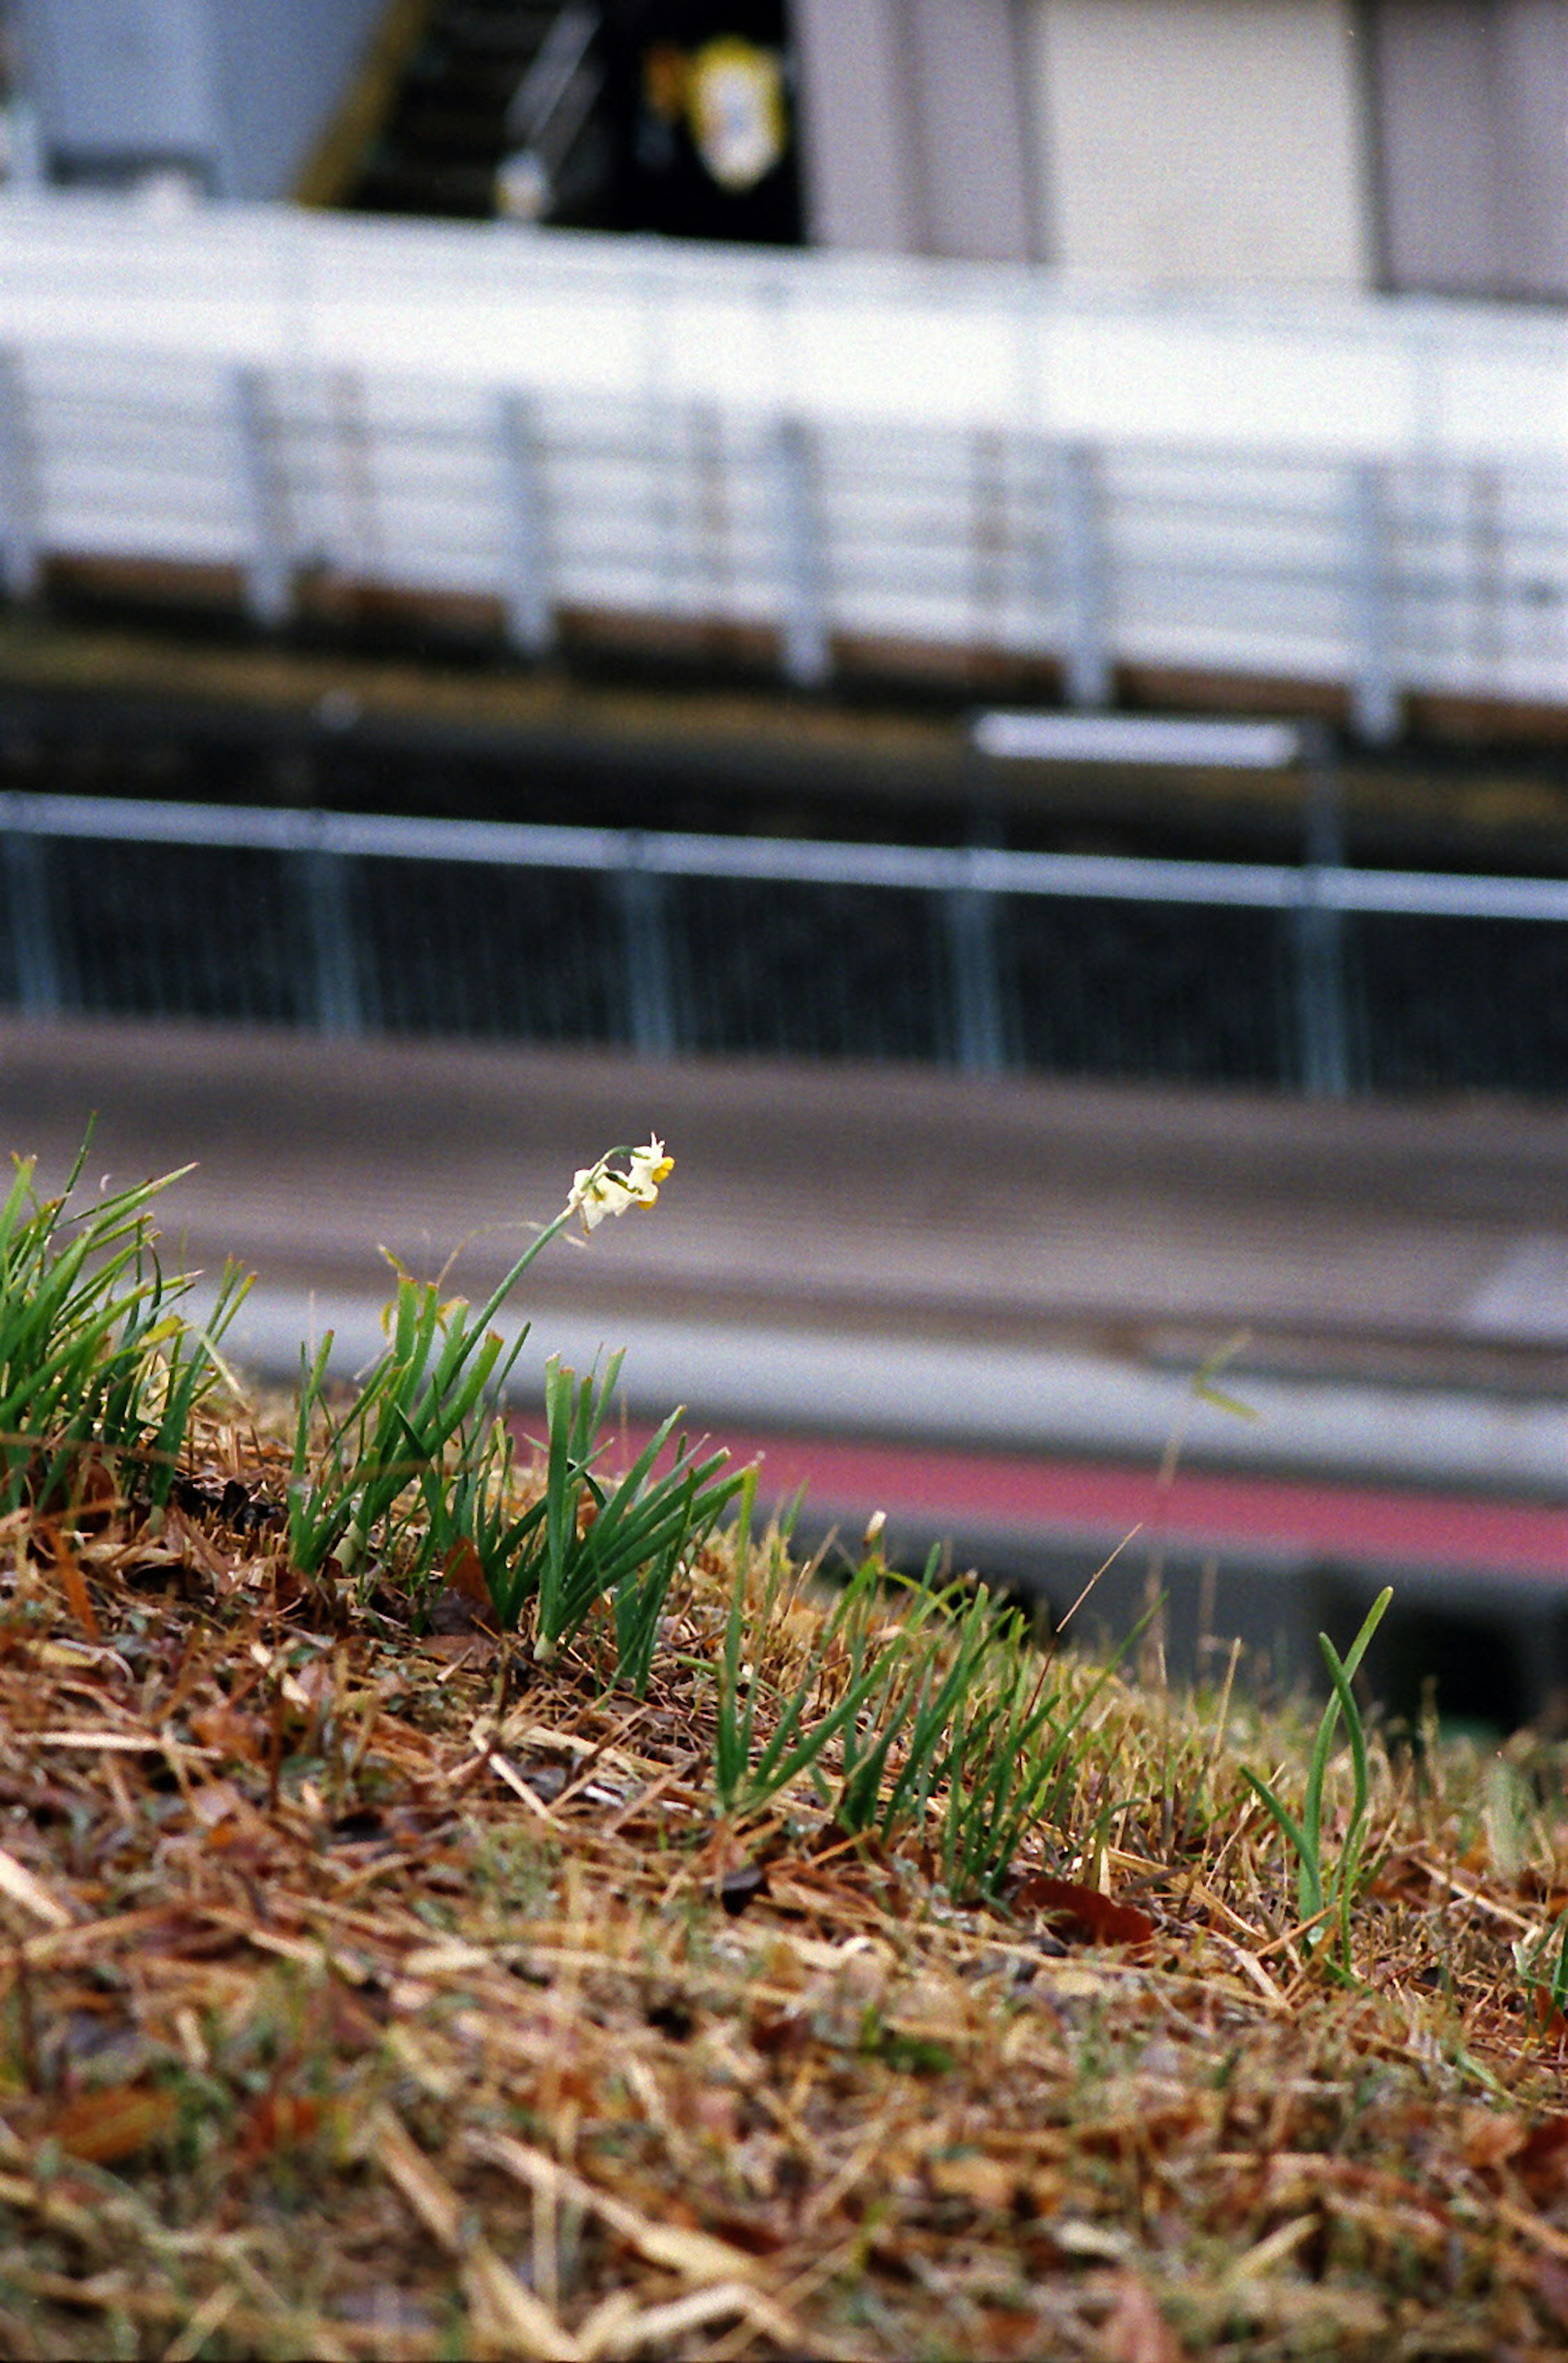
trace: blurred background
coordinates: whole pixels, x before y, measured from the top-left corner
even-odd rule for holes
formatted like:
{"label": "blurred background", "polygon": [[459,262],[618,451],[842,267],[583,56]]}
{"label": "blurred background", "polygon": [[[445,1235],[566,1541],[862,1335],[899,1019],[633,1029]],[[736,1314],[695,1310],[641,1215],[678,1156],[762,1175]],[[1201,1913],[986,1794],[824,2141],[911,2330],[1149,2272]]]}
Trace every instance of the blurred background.
{"label": "blurred background", "polygon": [[885,1509],[894,1555],[917,1564],[934,1541],[1062,1615],[1118,1544],[1084,1617],[1124,1632],[1151,1582],[1166,1588],[1172,1662],[1288,1681],[1394,1578],[1376,1680],[1394,1702],[1501,1727],[1562,1714],[1568,1672],[1568,0],[5,0],[0,11],[0,1090],[5,1143],[62,1175],[94,1114],[93,1178],[200,1162],[169,1197],[166,1227],[209,1270],[232,1252],[261,1275],[240,1345],[257,1373],[287,1378],[302,1335],[336,1325],[346,1359],[373,1351],[385,1248],[478,1288],[600,1148],[662,1133],[679,1160],[665,1203],[541,1270],[529,1302],[541,1354],[625,1344],[632,1420],[685,1403],[820,1534]]}

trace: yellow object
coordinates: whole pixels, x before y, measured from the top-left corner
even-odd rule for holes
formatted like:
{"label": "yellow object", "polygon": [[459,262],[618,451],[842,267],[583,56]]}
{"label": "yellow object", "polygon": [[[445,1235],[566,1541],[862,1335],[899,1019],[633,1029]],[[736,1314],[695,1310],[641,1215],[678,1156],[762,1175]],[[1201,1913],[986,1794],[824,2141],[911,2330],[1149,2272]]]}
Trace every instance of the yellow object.
{"label": "yellow object", "polygon": [[566,1211],[580,1214],[585,1232],[591,1232],[606,1216],[621,1215],[632,1204],[651,1205],[656,1202],[660,1186],[673,1169],[673,1159],[666,1152],[662,1143],[654,1136],[646,1147],[629,1151],[628,1169],[620,1174],[610,1170],[607,1157],[575,1174]]}
{"label": "yellow object", "polygon": [[782,62],[778,53],[734,36],[723,36],[705,43],[693,56],[687,81],[687,116],[694,142],[712,178],[725,190],[740,194],[758,184],[782,160],[788,137]]}

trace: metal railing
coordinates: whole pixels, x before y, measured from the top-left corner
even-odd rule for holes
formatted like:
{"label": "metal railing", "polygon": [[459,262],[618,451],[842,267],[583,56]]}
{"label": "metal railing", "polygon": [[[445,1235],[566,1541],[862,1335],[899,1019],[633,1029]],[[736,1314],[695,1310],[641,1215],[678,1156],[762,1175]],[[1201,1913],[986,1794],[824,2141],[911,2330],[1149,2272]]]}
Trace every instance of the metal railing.
{"label": "metal railing", "polygon": [[1296,866],[766,839],[12,794],[0,799],[0,840],[9,922],[0,945],[0,1000],[36,1018],[97,1010],[295,1025],[347,1035],[386,1030],[556,1042],[622,1042],[648,1054],[738,1052],[938,1059],[972,1072],[1087,1073],[1254,1082],[1323,1093],[1473,1084],[1560,1091],[1568,1085],[1568,882]]}
{"label": "metal railing", "polygon": [[1392,736],[1412,694],[1568,705],[1568,323],[1547,315],[1412,300],[1178,299],[1075,288],[1046,274],[806,253],[768,255],[584,235],[226,208],[163,221],[84,196],[0,199],[0,558],[7,588],[25,596],[53,560],[106,558],[224,571],[262,624],[280,623],[321,582],[489,604],[519,650],[537,654],[584,616],[728,636],[807,684],[852,661],[993,655],[1049,664],[1078,704],[1106,704],[1128,667],[1337,687],[1369,738]]}

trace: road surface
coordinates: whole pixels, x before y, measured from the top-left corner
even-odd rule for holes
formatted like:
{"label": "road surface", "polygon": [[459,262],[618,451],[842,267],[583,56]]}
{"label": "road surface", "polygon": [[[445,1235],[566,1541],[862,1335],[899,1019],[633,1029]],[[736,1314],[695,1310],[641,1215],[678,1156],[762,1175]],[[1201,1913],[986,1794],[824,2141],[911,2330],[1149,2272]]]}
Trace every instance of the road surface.
{"label": "road surface", "polygon": [[[212,1273],[231,1255],[261,1276],[238,1343],[253,1370],[287,1379],[304,1337],[334,1326],[345,1367],[374,1352],[389,1253],[475,1296],[562,1205],[573,1171],[613,1144],[663,1136],[678,1162],[658,1206],[546,1251],[514,1310],[534,1325],[522,1369],[625,1345],[630,1412],[651,1418],[681,1402],[716,1433],[769,1448],[776,1490],[806,1482],[824,1520],[888,1507],[913,1550],[942,1533],[1062,1602],[1101,1551],[1140,1530],[1099,1596],[1123,1614],[1151,1550],[1168,1569],[1217,1564],[1229,1628],[1259,1631],[1282,1613],[1259,1571],[1296,1580],[1303,1570],[1422,1570],[1440,1588],[1480,1578],[1529,1625],[1522,1647],[1540,1669],[1556,1664],[1557,1570],[1568,1582],[1568,1111],[1485,1104],[1325,1106],[1262,1096],[731,1062],[657,1066],[629,1057],[74,1021],[48,1026],[0,1021],[0,1137],[57,1183],[94,1119],[89,1180],[122,1182],[196,1160],[163,1203],[174,1259]],[[1252,1418],[1194,1392],[1194,1372],[1229,1347],[1221,1386]]]}

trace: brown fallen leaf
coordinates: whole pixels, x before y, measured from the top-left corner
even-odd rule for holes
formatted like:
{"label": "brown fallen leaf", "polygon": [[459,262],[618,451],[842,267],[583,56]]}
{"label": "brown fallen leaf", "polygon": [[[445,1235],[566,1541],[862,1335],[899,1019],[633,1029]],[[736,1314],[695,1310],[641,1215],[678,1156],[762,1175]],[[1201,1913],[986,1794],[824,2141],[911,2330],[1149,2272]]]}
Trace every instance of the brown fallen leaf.
{"label": "brown fallen leaf", "polygon": [[314,2096],[280,2091],[262,2095],[244,2115],[236,2130],[236,2158],[242,2167],[252,2166],[263,2157],[309,2141],[320,2128],[321,2104]]}
{"label": "brown fallen leaf", "polygon": [[54,1535],[55,1572],[71,1613],[81,1625],[90,1641],[95,1644],[102,1639],[101,1629],[80,1566],[65,1537],[57,1531]]}
{"label": "brown fallen leaf", "polygon": [[70,2155],[89,2164],[116,2164],[159,2141],[172,2132],[178,2117],[178,2103],[172,2092],[158,2086],[140,2083],[85,2091],[72,2097],[50,2113],[39,2129],[44,2138],[50,2139]]}
{"label": "brown fallen leaf", "polygon": [[1469,2107],[1461,2112],[1458,2130],[1460,2146],[1467,2165],[1478,2170],[1495,2170],[1515,2158],[1529,2139],[1529,2128],[1521,2119],[1493,2108]]}
{"label": "brown fallen leaf", "polygon": [[228,1758],[252,1764],[263,1761],[268,1728],[260,1716],[243,1712],[228,1703],[195,1710],[190,1716],[190,1730],[198,1743]]}
{"label": "brown fallen leaf", "polygon": [[1532,1993],[1535,2015],[1542,2036],[1551,2040],[1560,2040],[1568,2035],[1568,2016],[1553,2003],[1548,1988],[1537,1986]]}
{"label": "brown fallen leaf", "polygon": [[1568,2179],[1568,2115],[1559,2113],[1545,2118],[1530,2129],[1513,2158],[1514,2169],[1538,2204],[1560,2195]]}
{"label": "brown fallen leaf", "polygon": [[463,1537],[449,1551],[442,1563],[440,1585],[433,1603],[426,1631],[439,1636],[472,1636],[480,1631],[493,1641],[498,1623],[478,1553],[472,1542]]}
{"label": "brown fallen leaf", "polygon": [[1120,1903],[1088,1886],[1032,1872],[1021,1879],[1009,1899],[1015,1908],[1045,1912],[1060,1932],[1096,1943],[1141,1944],[1151,1940],[1156,1925],[1148,1914],[1137,1907]]}
{"label": "brown fallen leaf", "polygon": [[1012,2208],[1018,2190],[1018,2175],[1006,2163],[977,2153],[927,2158],[924,2170],[932,2191],[940,2196],[964,2199],[983,2213],[1006,2213]]}

